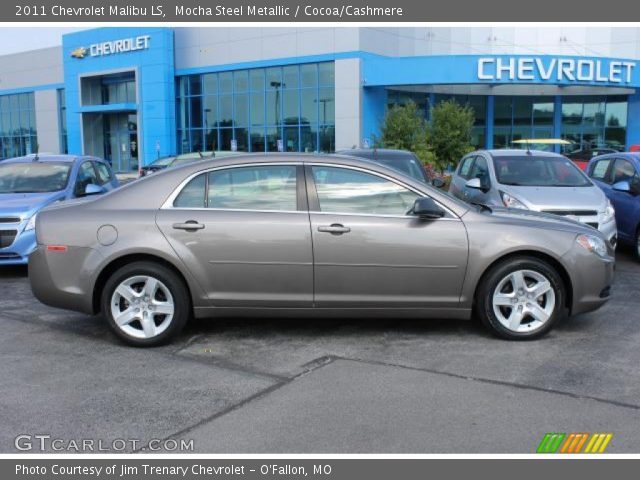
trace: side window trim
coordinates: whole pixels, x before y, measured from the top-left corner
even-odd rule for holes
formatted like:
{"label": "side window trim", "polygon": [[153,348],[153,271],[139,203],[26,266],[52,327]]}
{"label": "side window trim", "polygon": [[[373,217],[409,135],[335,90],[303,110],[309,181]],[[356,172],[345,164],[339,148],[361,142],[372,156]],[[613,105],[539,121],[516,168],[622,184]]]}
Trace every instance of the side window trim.
{"label": "side window trim", "polygon": [[[192,174],[182,181],[172,192],[159,209],[191,210],[220,211],[270,212],[275,213],[308,213],[306,196],[306,192],[303,185],[301,189],[300,183],[304,176],[303,164],[301,162],[255,163],[219,166],[199,171]],[[296,170],[296,210],[241,209],[231,208],[216,208],[208,207],[209,203],[209,177],[211,173],[238,168],[255,167],[266,167],[273,166],[279,167],[286,166],[293,166]],[[202,207],[179,207],[174,205],[180,194],[190,183],[203,174],[205,181],[204,203]]]}

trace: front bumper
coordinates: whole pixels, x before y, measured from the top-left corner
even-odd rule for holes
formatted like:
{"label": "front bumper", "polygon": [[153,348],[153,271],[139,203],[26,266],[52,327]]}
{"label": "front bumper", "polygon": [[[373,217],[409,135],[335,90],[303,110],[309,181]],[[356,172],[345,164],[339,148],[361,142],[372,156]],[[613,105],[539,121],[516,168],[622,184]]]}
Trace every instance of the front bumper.
{"label": "front bumper", "polygon": [[0,248],[0,266],[7,265],[26,265],[28,262],[29,256],[36,248],[36,242],[35,229],[24,231],[23,229],[23,225],[15,226],[7,226],[3,224],[1,229],[14,229],[18,231],[18,233],[12,244],[4,248]]}
{"label": "front bumper", "polygon": [[602,258],[576,245],[563,256],[563,262],[567,267],[572,285],[571,315],[574,315],[591,311],[598,309],[610,299],[614,276],[615,261],[612,249],[606,258]]}

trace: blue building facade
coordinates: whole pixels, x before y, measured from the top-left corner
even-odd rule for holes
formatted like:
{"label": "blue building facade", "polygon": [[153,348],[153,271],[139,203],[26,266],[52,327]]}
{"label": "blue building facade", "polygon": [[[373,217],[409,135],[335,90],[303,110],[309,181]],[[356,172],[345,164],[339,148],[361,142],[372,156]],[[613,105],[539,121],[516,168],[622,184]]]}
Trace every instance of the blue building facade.
{"label": "blue building facade", "polygon": [[0,156],[9,157],[38,150],[91,154],[107,158],[118,172],[132,171],[165,155],[210,150],[327,152],[362,145],[374,145],[389,106],[415,101],[428,121],[432,107],[445,99],[474,108],[473,144],[479,148],[502,148],[522,138],[565,138],[577,149],[586,146],[608,146],[622,151],[640,143],[640,67],[633,56],[568,55],[563,52],[538,54],[539,46],[529,54],[502,52],[487,47],[487,54],[475,53],[417,54],[431,34],[422,35],[421,28],[408,29],[415,35],[409,47],[402,29],[306,29],[111,27],[80,31],[63,36],[61,48],[24,54],[37,64],[52,61],[39,78],[24,74],[11,58],[0,69],[15,80],[11,88],[0,88]]}

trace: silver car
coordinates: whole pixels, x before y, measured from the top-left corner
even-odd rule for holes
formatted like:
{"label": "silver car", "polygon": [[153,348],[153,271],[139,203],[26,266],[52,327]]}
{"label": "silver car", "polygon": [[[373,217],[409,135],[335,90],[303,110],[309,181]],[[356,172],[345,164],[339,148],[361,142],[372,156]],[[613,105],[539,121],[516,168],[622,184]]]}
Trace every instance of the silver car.
{"label": "silver car", "polygon": [[597,309],[608,300],[613,279],[614,260],[612,247],[596,229],[552,215],[511,209],[473,206],[388,167],[351,157],[292,154],[263,154],[198,162],[158,173],[83,204],[51,206],[37,216],[36,229],[38,248],[30,258],[29,277],[35,297],[47,305],[93,314],[102,313],[117,336],[133,346],[150,346],[167,342],[181,330],[189,317],[276,316],[470,318],[474,311],[496,335],[511,339],[530,339],[547,333],[564,313],[577,314]]}
{"label": "silver car", "polygon": [[473,152],[462,159],[452,179],[450,193],[468,202],[544,212],[559,215],[583,223],[601,231],[614,248],[617,242],[617,232],[614,208],[602,190],[596,185],[569,159],[561,155],[548,152],[517,150],[490,150]]}

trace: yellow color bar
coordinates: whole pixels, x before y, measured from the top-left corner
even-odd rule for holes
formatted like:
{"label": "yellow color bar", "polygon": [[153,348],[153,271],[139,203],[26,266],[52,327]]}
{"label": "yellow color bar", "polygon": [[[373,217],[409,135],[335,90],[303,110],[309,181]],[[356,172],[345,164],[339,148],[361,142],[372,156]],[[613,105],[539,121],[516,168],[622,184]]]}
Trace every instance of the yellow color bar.
{"label": "yellow color bar", "polygon": [[586,448],[584,453],[603,453],[611,440],[613,435],[612,433],[595,433],[591,438]]}

